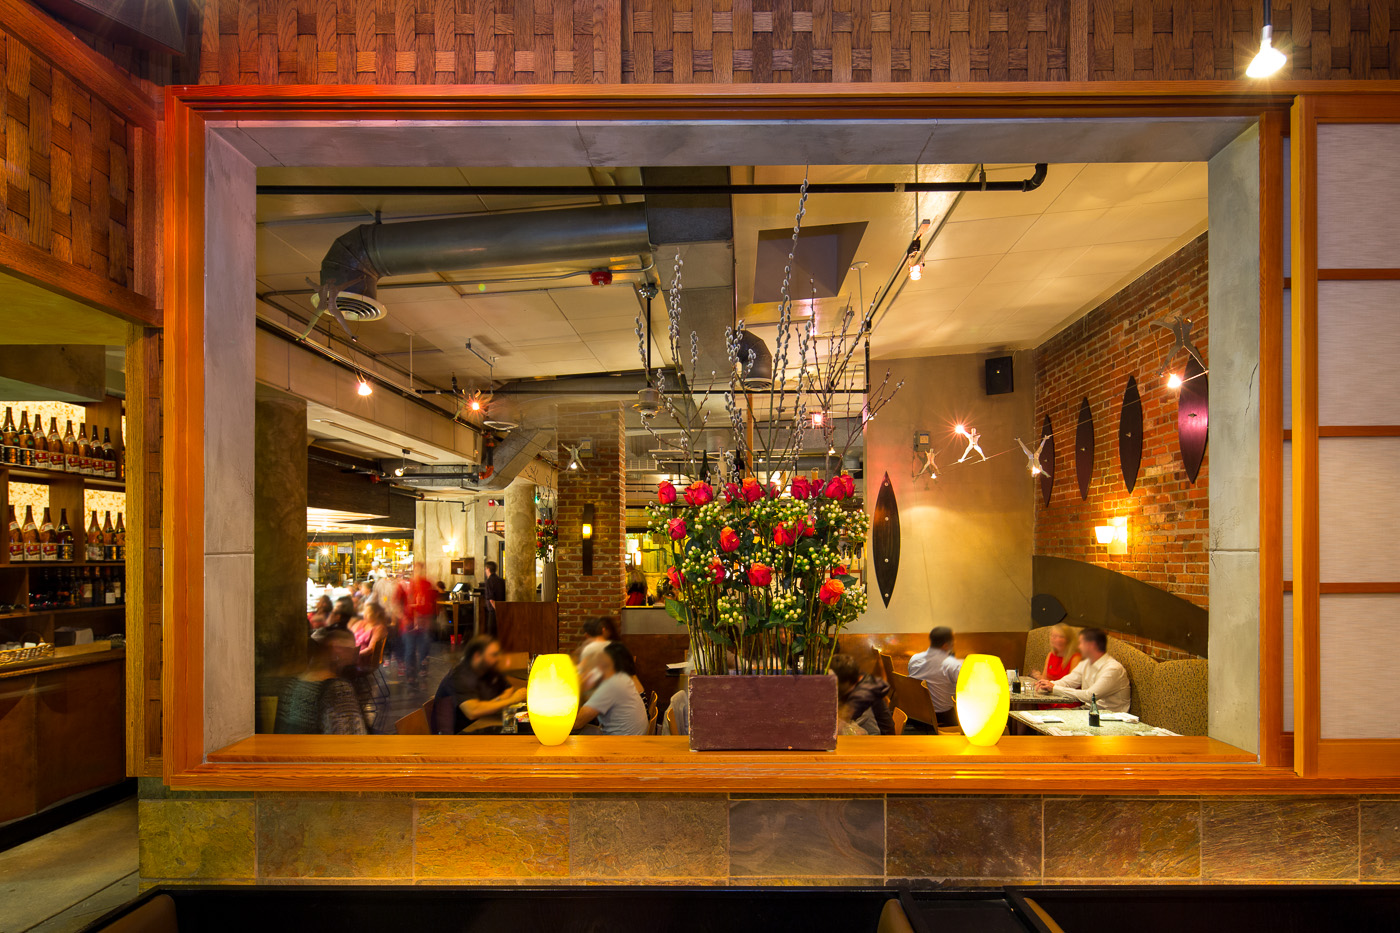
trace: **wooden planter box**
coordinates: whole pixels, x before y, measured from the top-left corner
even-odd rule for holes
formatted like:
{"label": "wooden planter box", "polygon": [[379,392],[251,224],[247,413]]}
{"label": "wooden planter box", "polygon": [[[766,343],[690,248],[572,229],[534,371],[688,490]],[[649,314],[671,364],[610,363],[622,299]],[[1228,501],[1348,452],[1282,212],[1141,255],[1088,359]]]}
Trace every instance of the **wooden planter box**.
{"label": "wooden planter box", "polygon": [[836,748],[837,724],[837,684],[835,675],[693,675],[688,680],[689,736],[691,750],[781,750],[824,751]]}

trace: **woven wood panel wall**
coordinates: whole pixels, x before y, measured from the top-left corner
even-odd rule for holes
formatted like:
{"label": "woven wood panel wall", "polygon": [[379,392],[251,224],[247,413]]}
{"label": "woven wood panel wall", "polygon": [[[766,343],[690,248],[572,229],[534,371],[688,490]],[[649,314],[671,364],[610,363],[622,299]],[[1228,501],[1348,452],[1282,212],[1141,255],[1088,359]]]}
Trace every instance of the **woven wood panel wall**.
{"label": "woven wood panel wall", "polygon": [[0,100],[0,149],[5,155],[5,175],[0,187],[0,207],[5,235],[43,250],[58,259],[85,268],[123,286],[133,286],[134,276],[129,215],[135,200],[131,153],[134,128],[61,70],[55,68],[12,36],[0,29],[0,71],[4,77],[4,93]]}
{"label": "woven wood panel wall", "polygon": [[[406,0],[206,0],[197,70],[199,83],[674,83],[1208,79],[1238,78],[1258,45],[1262,4],[1253,0],[741,0]],[[1400,78],[1400,5],[1388,0],[1283,0],[1274,4],[1275,42],[1292,54],[1285,78]]]}

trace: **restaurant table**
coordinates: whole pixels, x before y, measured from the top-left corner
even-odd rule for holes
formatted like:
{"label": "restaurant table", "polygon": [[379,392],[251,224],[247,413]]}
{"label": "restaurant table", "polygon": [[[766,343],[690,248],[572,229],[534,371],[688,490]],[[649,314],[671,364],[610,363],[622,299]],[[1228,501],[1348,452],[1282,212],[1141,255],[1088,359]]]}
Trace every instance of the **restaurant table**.
{"label": "restaurant table", "polygon": [[1046,693],[1036,693],[1035,688],[1036,680],[1027,676],[1021,679],[1021,693],[1010,693],[1010,702],[1013,709],[1020,707],[1040,708],[1062,704],[1080,705],[1081,701],[1074,697],[1054,692]]}
{"label": "restaurant table", "polygon": [[[1031,711],[1012,710],[1009,715],[1012,722],[1031,733],[1053,736],[1176,736],[1176,733],[1138,721],[1127,722],[1106,718],[1121,714],[1103,712],[1100,726],[1091,728],[1088,724],[1089,711],[1082,709],[1063,709],[1061,710]],[[1059,717],[1063,722],[1046,723],[1039,721],[1042,717]],[[1016,730],[1013,726],[1013,734],[1029,734]]]}

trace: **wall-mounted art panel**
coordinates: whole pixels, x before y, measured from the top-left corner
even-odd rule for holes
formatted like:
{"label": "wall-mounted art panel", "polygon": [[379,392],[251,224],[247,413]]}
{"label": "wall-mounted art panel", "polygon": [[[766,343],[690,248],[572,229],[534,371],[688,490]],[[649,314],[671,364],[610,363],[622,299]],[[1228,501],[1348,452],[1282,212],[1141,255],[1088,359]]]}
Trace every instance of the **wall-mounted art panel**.
{"label": "wall-mounted art panel", "polygon": [[1092,410],[1087,397],[1082,400],[1078,415],[1075,446],[1075,461],[1076,473],[1081,499],[1087,499],[1092,478],[1095,440]]}
{"label": "wall-mounted art panel", "polygon": [[897,578],[900,553],[900,531],[898,507],[890,478],[887,472],[882,479],[875,505],[871,538],[876,580],[883,603],[888,608]]}
{"label": "wall-mounted art panel", "polygon": [[1135,376],[1130,376],[1122,400],[1119,430],[1119,456],[1121,473],[1127,490],[1130,494],[1135,488],[1143,454],[1143,419],[1142,404]]}
{"label": "wall-mounted art panel", "polygon": [[1208,374],[1195,359],[1191,358],[1187,363],[1184,380],[1178,398],[1178,434],[1183,464],[1191,483],[1195,483],[1205,456],[1208,432]]}

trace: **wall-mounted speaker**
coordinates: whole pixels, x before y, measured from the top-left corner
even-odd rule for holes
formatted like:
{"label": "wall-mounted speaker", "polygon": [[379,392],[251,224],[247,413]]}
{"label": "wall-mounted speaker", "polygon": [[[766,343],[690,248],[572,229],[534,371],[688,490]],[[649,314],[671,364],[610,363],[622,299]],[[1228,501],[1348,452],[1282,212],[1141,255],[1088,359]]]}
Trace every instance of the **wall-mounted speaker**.
{"label": "wall-mounted speaker", "polygon": [[988,396],[994,395],[1014,393],[1013,361],[1012,355],[986,359],[985,364],[985,391]]}

